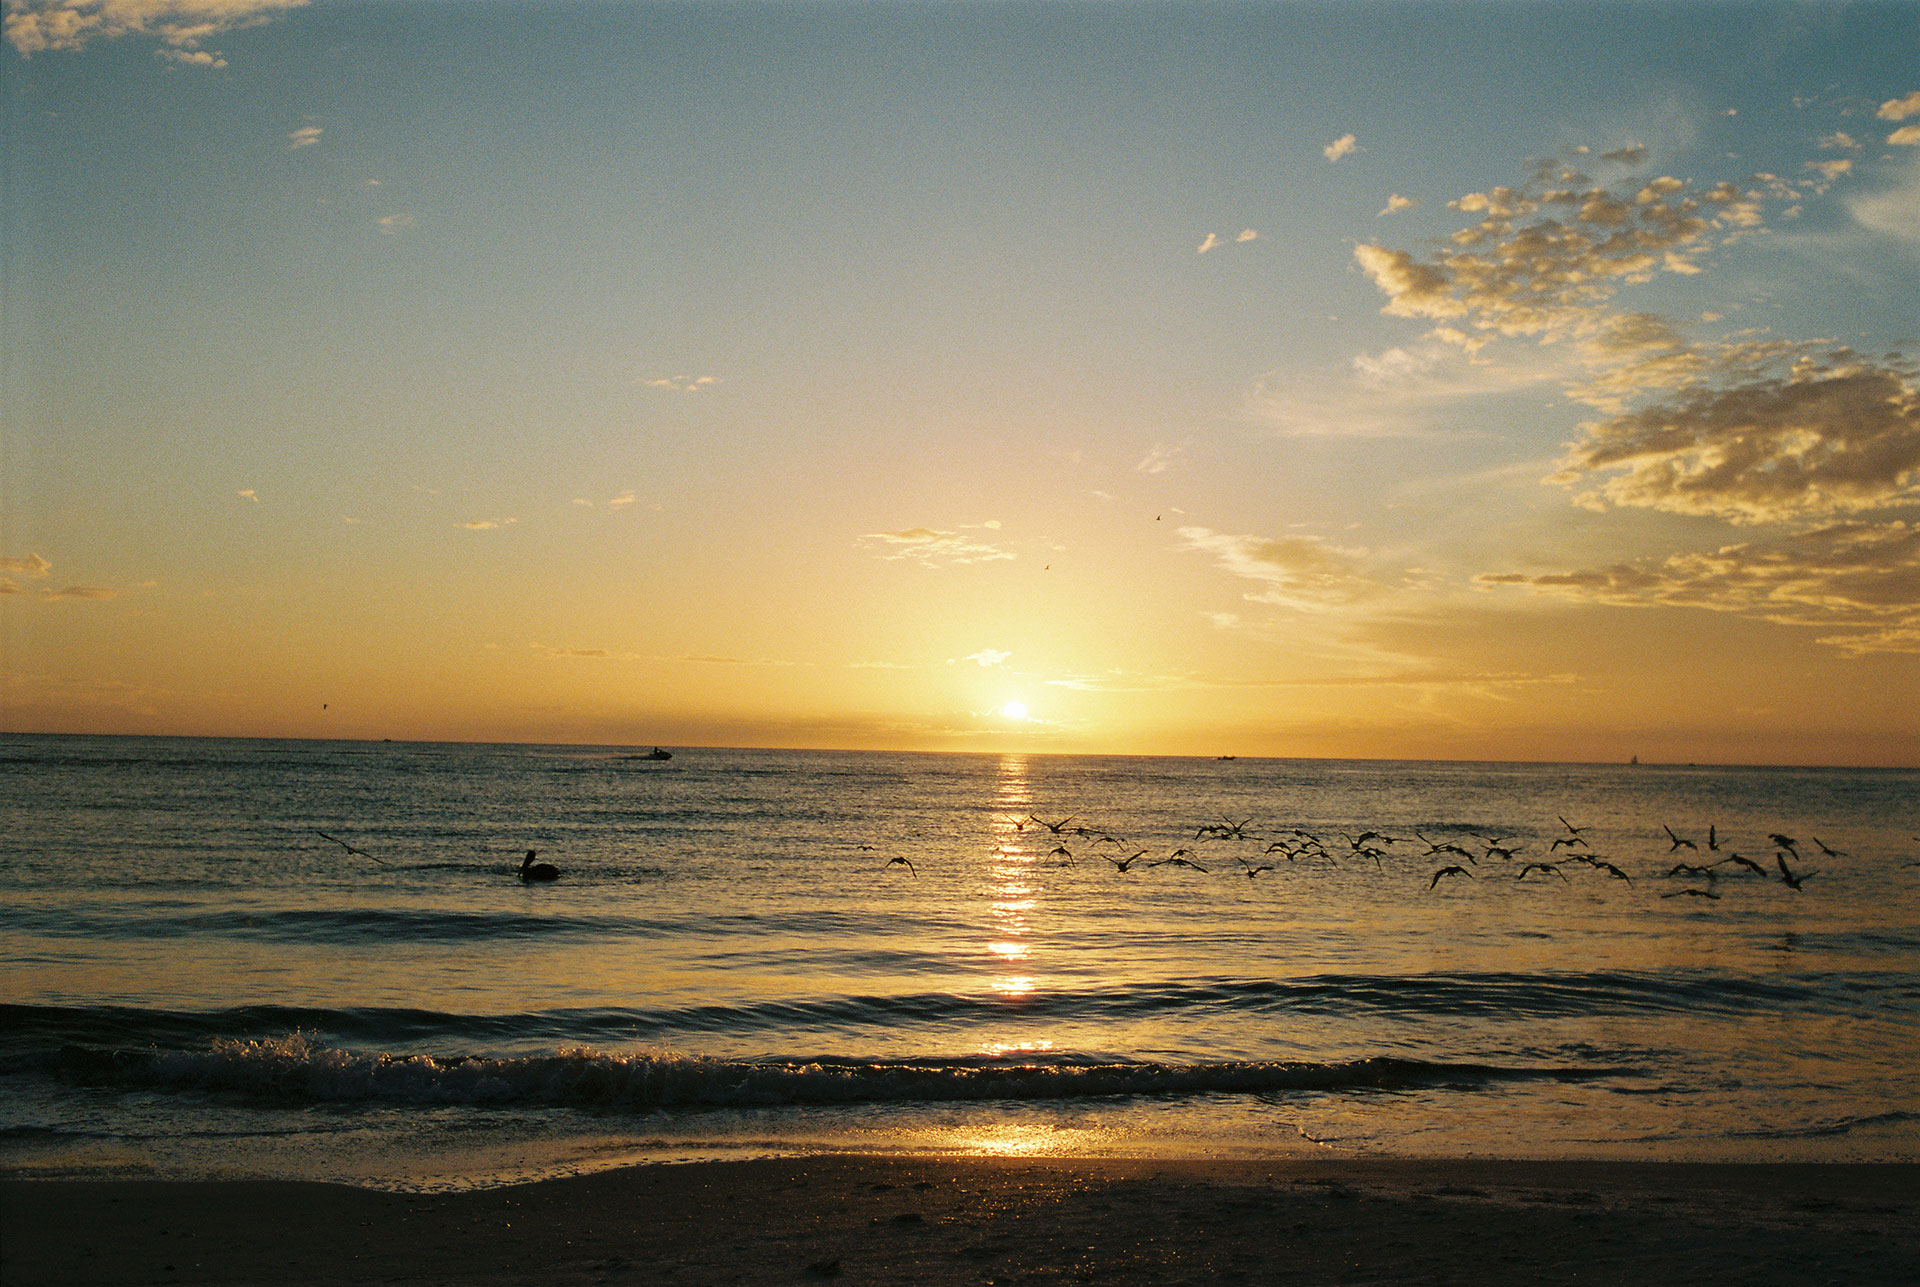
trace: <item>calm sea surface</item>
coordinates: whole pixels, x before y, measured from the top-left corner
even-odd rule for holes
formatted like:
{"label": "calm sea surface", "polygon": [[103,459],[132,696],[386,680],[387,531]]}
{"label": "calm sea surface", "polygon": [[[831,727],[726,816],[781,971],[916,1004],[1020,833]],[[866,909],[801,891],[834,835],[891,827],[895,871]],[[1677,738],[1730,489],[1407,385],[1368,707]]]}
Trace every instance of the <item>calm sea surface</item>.
{"label": "calm sea surface", "polygon": [[[276,1175],[409,1187],[484,1184],[645,1161],[829,1149],[1238,1156],[1319,1153],[1915,1160],[1920,1147],[1920,772],[683,750],[659,762],[646,749],[61,737],[0,735],[0,833],[8,838],[8,880],[0,937],[0,1165],[16,1174]],[[515,873],[527,848],[563,870],[551,885],[524,884]]]}

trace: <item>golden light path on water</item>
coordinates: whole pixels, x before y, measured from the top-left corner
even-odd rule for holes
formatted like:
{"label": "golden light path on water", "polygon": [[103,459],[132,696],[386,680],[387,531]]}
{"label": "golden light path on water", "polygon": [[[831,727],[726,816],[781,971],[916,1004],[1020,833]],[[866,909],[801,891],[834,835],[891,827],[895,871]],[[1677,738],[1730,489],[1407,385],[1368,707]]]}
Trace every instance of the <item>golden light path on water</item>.
{"label": "golden light path on water", "polygon": [[[1023,841],[1033,804],[1025,756],[1011,755],[1001,758],[992,829],[996,851],[989,865],[986,889],[991,937],[985,948],[997,973],[990,985],[996,996],[1014,1002],[1032,995],[1036,986],[1033,970],[1032,914],[1037,906],[1037,886],[1033,869],[1038,859]],[[986,1043],[982,1047],[983,1053],[999,1057],[1053,1049],[1051,1040]]]}

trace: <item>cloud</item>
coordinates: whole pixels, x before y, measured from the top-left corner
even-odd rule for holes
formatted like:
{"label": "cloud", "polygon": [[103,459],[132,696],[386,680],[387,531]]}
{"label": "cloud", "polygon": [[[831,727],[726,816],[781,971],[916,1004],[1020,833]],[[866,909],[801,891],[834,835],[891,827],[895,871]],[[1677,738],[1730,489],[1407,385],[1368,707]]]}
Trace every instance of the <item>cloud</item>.
{"label": "cloud", "polygon": [[1377,217],[1381,217],[1414,207],[1416,203],[1414,199],[1406,197],[1396,193],[1389,196],[1386,204],[1378,213]]}
{"label": "cloud", "polygon": [[972,661],[984,668],[999,666],[1009,659],[1012,654],[1008,651],[993,649],[985,649],[962,658],[961,660]]}
{"label": "cloud", "polygon": [[38,597],[48,600],[81,600],[92,601],[103,600],[115,597],[118,592],[114,589],[109,587],[82,585],[70,585],[58,590],[41,590]]}
{"label": "cloud", "polygon": [[482,519],[459,523],[460,528],[473,531],[496,530],[518,522],[517,517],[509,517],[501,520]]}
{"label": "cloud", "polygon": [[889,561],[912,561],[928,567],[955,566],[1014,559],[1016,555],[992,545],[976,541],[955,531],[918,528],[900,531],[865,534],[858,540],[876,545],[880,548],[879,557]]}
{"label": "cloud", "polygon": [[1915,90],[1901,98],[1889,100],[1881,105],[1875,114],[1880,119],[1896,122],[1920,115],[1920,90]]}
{"label": "cloud", "polygon": [[1198,247],[1196,253],[1205,254],[1212,250],[1231,244],[1243,244],[1258,240],[1259,234],[1256,229],[1245,228],[1231,238],[1231,242],[1210,231]]}
{"label": "cloud", "polygon": [[1820,140],[1819,147],[1824,150],[1861,150],[1863,146],[1850,135],[1844,132],[1837,132]]}
{"label": "cloud", "polygon": [[225,32],[264,23],[286,11],[303,6],[307,0],[8,0],[0,34],[23,56],[54,50],[76,51],[97,40],[110,40],[130,35],[154,38],[160,42],[162,56],[183,64],[218,67],[227,65],[221,55],[201,50],[202,43]]}
{"label": "cloud", "polygon": [[1830,161],[1818,162],[1811,161],[1805,163],[1806,167],[1819,173],[1830,183],[1851,172],[1853,163],[1851,159],[1843,158]]}
{"label": "cloud", "polygon": [[695,377],[683,375],[672,375],[649,378],[643,378],[637,382],[649,388],[666,391],[696,393],[709,391],[721,383],[721,378],[713,375],[703,375]]}
{"label": "cloud", "polygon": [[25,556],[13,557],[0,557],[0,571],[18,573],[32,577],[44,577],[53,565],[49,561],[35,552]]}
{"label": "cloud", "polygon": [[384,235],[397,235],[414,225],[415,217],[409,213],[398,213],[379,217],[374,222]]}
{"label": "cloud", "polygon": [[1475,578],[1485,587],[1513,586],[1585,601],[1614,604],[1688,606],[1735,613],[1776,623],[1844,631],[1819,641],[1853,652],[1920,652],[1920,524],[1844,522],[1792,533],[1772,540],[1728,545],[1715,550],[1547,575],[1489,574]]}
{"label": "cloud", "polygon": [[1323,154],[1329,162],[1336,162],[1357,150],[1357,144],[1355,135],[1349,133],[1332,142],[1323,149]]}
{"label": "cloud", "polygon": [[1907,165],[1901,182],[1882,191],[1864,194],[1856,193],[1849,196],[1846,203],[1851,214],[1863,226],[1883,235],[1913,243],[1920,249],[1920,164]]}
{"label": "cloud", "polygon": [[245,499],[252,503],[258,504],[258,497],[255,489],[241,489],[236,492],[237,497]]}
{"label": "cloud", "polygon": [[1136,472],[1151,475],[1163,474],[1168,471],[1181,454],[1185,451],[1187,444],[1154,444],[1146,454],[1134,467]]}
{"label": "cloud", "polygon": [[1502,395],[1563,381],[1564,371],[1558,363],[1539,361],[1492,363],[1475,361],[1472,354],[1486,340],[1439,328],[1419,343],[1355,356],[1344,369],[1269,373],[1261,378],[1250,394],[1251,414],[1285,436],[1367,438],[1423,436],[1434,432],[1433,421],[1448,409],[1470,399]]}
{"label": "cloud", "polygon": [[1886,141],[1889,145],[1900,146],[1913,146],[1920,145],[1920,125],[1903,127],[1889,134]]}
{"label": "cloud", "polygon": [[286,136],[289,142],[289,150],[313,145],[319,142],[323,132],[323,127],[317,126],[305,126],[292,131]]}
{"label": "cloud", "polygon": [[1188,526],[1177,529],[1187,549],[1211,555],[1222,569],[1235,576],[1259,582],[1263,588],[1246,596],[1248,600],[1309,611],[1321,611],[1369,596],[1376,588],[1359,573],[1360,552],[1333,546],[1317,536],[1305,535],[1276,538],[1219,533],[1203,527]]}
{"label": "cloud", "polygon": [[1730,345],[1716,353],[1706,372],[1688,377],[1685,387],[1632,411],[1586,424],[1551,481],[1571,485],[1597,474],[1614,475],[1576,499],[1589,507],[1624,506],[1721,517],[1737,523],[1775,522],[1883,507],[1915,498],[1920,471],[1920,394],[1913,365],[1901,359],[1863,360],[1844,348],[1817,355],[1804,345]]}
{"label": "cloud", "polygon": [[1606,321],[1608,303],[1623,285],[1647,282],[1663,271],[1689,273],[1697,268],[1694,256],[1762,225],[1762,200],[1793,188],[1778,183],[1746,188],[1729,183],[1696,188],[1670,176],[1606,187],[1591,185],[1579,172],[1545,163],[1526,184],[1466,194],[1450,204],[1461,212],[1481,216],[1424,260],[1402,250],[1362,242],[1353,252],[1359,265],[1389,299],[1382,312],[1391,316],[1456,321],[1489,335],[1532,338],[1547,342],[1587,334]]}
{"label": "cloud", "polygon": [[25,593],[24,589],[8,578],[0,577],[0,595],[16,595]]}
{"label": "cloud", "polygon": [[615,497],[611,498],[606,502],[609,508],[620,508],[636,504],[635,494],[630,490]]}

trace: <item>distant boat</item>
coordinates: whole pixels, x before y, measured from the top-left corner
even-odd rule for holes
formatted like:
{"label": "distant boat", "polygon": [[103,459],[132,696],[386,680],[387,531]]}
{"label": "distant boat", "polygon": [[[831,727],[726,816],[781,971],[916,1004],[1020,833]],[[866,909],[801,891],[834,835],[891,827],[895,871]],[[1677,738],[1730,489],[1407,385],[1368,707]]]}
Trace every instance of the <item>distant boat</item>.
{"label": "distant boat", "polygon": [[1221,755],[1216,757],[1217,760],[1222,761],[1229,761],[1237,759],[1237,756],[1233,755]]}
{"label": "distant boat", "polygon": [[646,757],[650,760],[662,761],[672,759],[672,753],[656,745]]}
{"label": "distant boat", "polygon": [[1629,765],[1632,766],[1637,766],[1639,762],[1637,755],[1630,756]]}

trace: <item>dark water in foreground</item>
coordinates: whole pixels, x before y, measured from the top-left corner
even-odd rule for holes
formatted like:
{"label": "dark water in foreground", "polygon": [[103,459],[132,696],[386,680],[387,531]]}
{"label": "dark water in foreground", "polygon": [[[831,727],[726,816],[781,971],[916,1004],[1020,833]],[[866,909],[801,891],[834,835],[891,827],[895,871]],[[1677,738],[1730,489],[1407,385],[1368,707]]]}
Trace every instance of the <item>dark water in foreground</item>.
{"label": "dark water in foreground", "polygon": [[[651,1160],[817,1149],[1249,1155],[1319,1152],[1887,1160],[1920,1155],[1920,772],[684,750],[664,763],[628,749],[0,736],[0,822],[12,851],[0,954],[0,1166],[22,1174],[307,1175],[401,1186],[485,1183]],[[514,872],[528,847],[564,869],[553,885],[525,886]],[[1667,874],[1683,860],[1714,875]]]}

